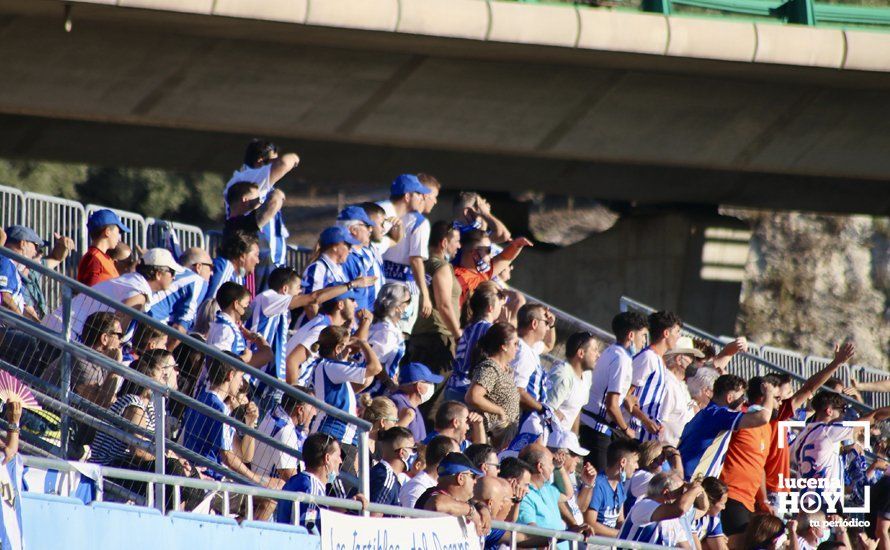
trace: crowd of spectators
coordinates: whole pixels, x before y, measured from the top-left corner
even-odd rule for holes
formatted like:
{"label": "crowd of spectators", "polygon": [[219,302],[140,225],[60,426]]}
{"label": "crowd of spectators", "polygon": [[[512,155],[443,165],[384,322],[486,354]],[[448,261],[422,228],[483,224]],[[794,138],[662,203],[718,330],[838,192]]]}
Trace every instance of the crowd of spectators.
{"label": "crowd of spectators", "polygon": [[[254,140],[225,190],[226,218],[223,240],[214,258],[201,249],[132,251],[120,239],[129,230],[112,210],[95,211],[88,220],[90,247],[78,265],[76,279],[103,295],[220,349],[231,361],[206,356],[82,293],[72,301],[71,337],[90,350],[199,401],[203,409],[170,406],[168,421],[181,446],[204,460],[197,462],[170,452],[166,471],[220,480],[236,476],[267,487],[440,512],[467,519],[490,549],[514,542],[523,547],[543,547],[547,540],[492,528],[495,520],[693,549],[890,548],[890,516],[886,496],[886,443],[878,426],[866,434],[839,421],[855,419],[875,426],[890,415],[890,408],[858,415],[841,394],[890,390],[879,384],[845,388],[833,377],[856,353],[852,343],[839,344],[832,362],[798,386],[788,375],[767,374],[746,380],[727,371],[733,356],[747,349],[742,337],[720,349],[682,335],[683,321],[673,312],[619,312],[612,321],[613,343],[604,348],[591,332],[557,333],[557,317],[543,304],[529,302],[507,283],[530,240],[514,236],[479,193],[458,193],[451,218],[431,224],[427,216],[436,205],[442,184],[429,174],[402,174],[391,183],[388,200],[346,206],[320,235],[307,267],[299,273],[285,263],[284,195],[275,185],[300,162],[296,154],[280,154],[272,143]],[[83,357],[70,364],[70,392],[150,433],[155,430],[157,412],[148,390]],[[1,307],[57,331],[64,330],[64,310],[50,312],[28,268],[0,255]],[[859,506],[872,487],[870,527],[845,527],[841,510],[788,511],[784,505],[792,478],[823,479],[841,488],[842,500]],[[157,457],[138,444],[75,422],[69,455],[101,464],[151,470]],[[239,360],[370,424],[370,493],[361,495],[357,486],[359,439],[356,426],[236,369]],[[10,250],[56,269],[74,247],[69,238],[56,234],[52,248],[28,227],[11,226],[1,235]],[[318,504],[257,499],[254,516],[319,529]],[[63,385],[64,357],[43,349],[40,361],[17,365],[51,387]],[[244,514],[244,501],[208,502],[209,509]],[[863,435],[872,435],[879,458],[866,462]],[[788,419],[805,423],[800,433],[779,429]],[[229,417],[249,427],[243,431],[220,419]]]}

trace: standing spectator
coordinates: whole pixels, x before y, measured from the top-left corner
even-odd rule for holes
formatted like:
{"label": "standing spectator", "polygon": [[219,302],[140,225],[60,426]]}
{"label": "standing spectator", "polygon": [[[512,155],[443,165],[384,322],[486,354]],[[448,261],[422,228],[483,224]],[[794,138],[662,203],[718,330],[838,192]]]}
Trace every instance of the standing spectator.
{"label": "standing spectator", "polygon": [[412,362],[404,366],[399,374],[399,389],[390,397],[399,409],[400,424],[408,427],[414,436],[415,441],[422,441],[426,439],[426,431],[424,418],[419,411],[418,407],[429,400],[433,395],[434,385],[442,382],[443,377],[433,374],[424,364]]}
{"label": "standing spectator", "polygon": [[592,372],[599,356],[597,342],[589,332],[580,332],[572,335],[567,339],[565,347],[567,361],[561,361],[551,367],[545,386],[549,388],[544,403],[553,411],[559,425],[563,431],[577,431],[578,418],[582,408],[588,401],[592,380]]}
{"label": "standing spectator", "polygon": [[520,432],[543,436],[550,430],[544,426],[549,426],[555,416],[551,408],[544,403],[546,399],[545,384],[545,372],[539,356],[552,350],[556,342],[555,316],[544,305],[532,303],[524,305],[519,311],[517,328],[519,337],[518,348],[514,359],[511,363],[517,388],[520,395],[520,406],[525,411],[520,419]]}
{"label": "standing spectator", "polygon": [[[227,282],[222,285],[216,295],[216,300],[220,308],[208,332],[207,344],[232,353],[246,363],[258,368],[268,363],[272,356],[272,351],[267,342],[259,335],[246,330],[242,325],[242,320],[250,304],[250,295],[246,288],[234,282]],[[251,350],[251,343],[256,349]]]}
{"label": "standing spectator", "polygon": [[[357,405],[354,387],[361,389],[368,386],[376,375],[383,369],[368,341],[352,339],[347,328],[339,326],[329,326],[322,330],[315,345],[320,357],[314,369],[314,392],[316,397],[329,405],[352,415],[357,415]],[[336,438],[345,454],[344,464],[348,472],[355,472],[355,458],[357,451],[355,426],[319,411],[314,425],[319,432],[328,434]],[[358,362],[349,359],[356,353],[362,354],[362,360]]]}
{"label": "standing spectator", "polygon": [[[337,285],[346,285],[349,291],[370,285],[358,285],[347,277],[343,270],[343,265],[350,253],[351,247],[361,243],[350,235],[349,231],[339,226],[331,226],[322,231],[319,238],[317,251],[313,253],[312,260],[303,273],[302,286],[302,293],[307,295],[327,287]],[[304,309],[304,322],[314,317],[318,311],[318,305],[307,305]],[[359,297],[357,293],[354,297],[357,302]]]}
{"label": "standing spectator", "polygon": [[242,232],[233,232],[224,239],[220,247],[218,255],[213,261],[213,273],[209,281],[206,293],[206,297],[215,297],[221,285],[227,282],[233,282],[244,286],[247,281],[247,275],[253,273],[260,260],[259,255],[259,242],[256,235]]}
{"label": "standing spectator", "polygon": [[458,442],[461,452],[465,451],[472,443],[487,443],[483,418],[478,413],[470,412],[464,402],[452,401],[445,401],[440,404],[436,412],[434,423],[434,429],[423,442],[427,443],[434,437],[440,435],[446,435]]}
{"label": "standing spectator", "polygon": [[433,437],[427,442],[424,456],[425,468],[402,486],[399,495],[399,502],[402,507],[414,508],[418,498],[428,489],[436,486],[438,479],[438,468],[442,460],[451,452],[460,452],[454,439],[443,435]]}
{"label": "standing spectator", "polygon": [[605,470],[597,475],[589,508],[584,514],[585,521],[592,526],[595,535],[611,537],[617,537],[624,522],[623,506],[627,496],[627,481],[633,476],[637,469],[640,455],[639,444],[635,441],[626,439],[613,441],[607,451],[607,466]]}
{"label": "standing spectator", "polygon": [[206,296],[208,284],[213,271],[213,261],[210,256],[205,250],[196,247],[186,250],[180,258],[180,264],[184,267],[184,271],[177,275],[169,288],[153,296],[149,304],[148,314],[153,318],[157,319],[186,334],[192,327],[196,318],[198,307],[204,300]]}
{"label": "standing spectator", "polygon": [[684,486],[680,477],[672,472],[660,472],[651,478],[645,498],[636,502],[629,512],[620,533],[619,538],[625,540],[664,545],[673,547],[683,543],[689,543],[685,530],[678,519],[690,511],[695,501],[703,492],[702,484],[695,482]]}
{"label": "standing spectator", "polygon": [[694,375],[686,379],[687,388],[695,404],[697,411],[705,408],[710,402],[713,397],[713,392],[714,384],[721,375],[717,370],[711,367],[698,367]]}
{"label": "standing spectator", "polygon": [[474,229],[485,231],[493,243],[501,243],[509,241],[511,237],[510,233],[505,224],[493,215],[489,202],[475,192],[461,192],[454,199],[454,220],[453,225],[461,234]]}
{"label": "standing spectator", "polygon": [[417,177],[421,184],[430,189],[430,193],[424,195],[424,205],[421,213],[428,216],[435,207],[436,206],[441,189],[441,183],[432,175],[424,173],[418,173]]}
{"label": "standing spectator", "polygon": [[[566,497],[554,485],[550,480],[554,472],[553,454],[545,447],[539,444],[533,444],[528,446],[520,453],[519,458],[527,463],[532,469],[531,481],[528,492],[522,501],[519,512],[518,523],[562,531],[566,529],[586,535],[593,534],[590,526],[584,523],[575,524],[573,518],[561,512],[561,504],[565,505]],[[568,541],[561,541],[557,546],[562,550],[568,550]],[[572,522],[567,525],[567,519]]]}
{"label": "standing spectator", "polygon": [[109,209],[101,209],[92,213],[88,219],[87,228],[90,240],[90,246],[79,262],[77,272],[77,280],[87,286],[93,286],[101,282],[118,277],[120,275],[112,259],[109,255],[109,250],[115,248],[121,240],[121,234],[130,232],[118,215]]}
{"label": "standing spectator", "polygon": [[[310,430],[310,423],[317,411],[313,405],[300,401],[288,394],[284,394],[281,398],[280,404],[275,405],[266,415],[257,429],[262,433],[301,453]],[[257,441],[251,468],[261,477],[276,477],[283,480],[288,480],[297,474],[299,464],[297,458],[272,447],[262,441]],[[308,388],[296,387],[301,391],[308,394]]]}
{"label": "standing spectator", "polygon": [[644,316],[636,312],[629,311],[620,313],[612,319],[612,329],[616,342],[604,350],[598,359],[592,374],[590,390],[587,403],[581,410],[579,436],[584,446],[591,450],[588,460],[599,471],[605,471],[607,460],[607,449],[616,431],[624,437],[636,438],[636,433],[630,426],[622,409],[630,390],[632,377],[632,360],[634,352],[643,346],[648,330],[648,322]]}
{"label": "standing spectator", "polygon": [[[271,142],[255,139],[248,144],[245,152],[244,163],[239,170],[235,171],[224,189],[224,199],[227,199],[231,187],[239,182],[252,182],[258,186],[258,202],[266,204],[270,199],[270,195],[275,195],[274,202],[284,202],[283,192],[273,187],[299,163],[299,157],[293,153],[279,155],[278,148]],[[263,244],[260,256],[263,266],[258,279],[262,281],[265,273],[270,272],[273,266],[284,267],[286,259],[286,245],[288,234],[279,206],[279,209],[272,218],[259,225]],[[226,218],[232,217],[231,204],[226,200]]]}
{"label": "standing spectator", "polygon": [[471,230],[461,234],[461,249],[458,263],[455,268],[455,274],[461,286],[460,304],[461,308],[472,292],[483,282],[491,279],[496,276],[511,264],[526,246],[534,246],[528,239],[521,237],[512,240],[501,253],[492,258],[492,247],[490,237],[483,230]]}
{"label": "standing spectator", "polygon": [[404,237],[383,254],[385,275],[388,280],[407,283],[413,297],[412,306],[403,317],[401,325],[403,332],[410,334],[419,312],[424,318],[430,316],[433,308],[426,282],[424,263],[429,256],[428,249],[430,234],[430,224],[423,214],[425,207],[425,196],[433,191],[421,183],[415,175],[404,174],[397,177],[391,185],[390,200],[381,205],[389,216],[398,216],[402,221]]}
{"label": "standing spectator", "polygon": [[[411,469],[418,456],[415,440],[409,430],[399,426],[395,426],[380,434],[377,442],[381,460],[370,469],[370,489],[369,500],[374,503],[399,506],[399,496],[402,486],[399,478]],[[372,513],[372,517],[383,517],[381,513]]]}
{"label": "standing spectator", "polygon": [[[371,245],[371,237],[376,224],[361,206],[348,206],[341,211],[337,219],[337,225],[345,229],[359,244],[353,245],[342,267],[343,272],[348,280],[354,280],[360,277],[381,277],[381,272],[378,267],[376,255]],[[375,281],[374,285],[365,288],[357,289],[359,309],[372,309],[382,284]]]}
{"label": "standing spectator", "polygon": [[464,518],[475,525],[477,533],[480,537],[488,532],[490,525],[490,513],[484,505],[472,502],[476,481],[483,473],[475,468],[466,456],[461,453],[454,452],[446,455],[439,465],[437,485],[425,491],[418,499],[415,508],[433,511]]}
{"label": "standing spectator", "polygon": [[504,295],[494,282],[485,282],[476,289],[469,301],[469,320],[457,344],[455,356],[452,366],[452,371],[447,381],[443,397],[448,400],[464,401],[468,389],[470,385],[476,360],[475,353],[478,342],[488,330],[497,320],[500,315],[504,301]]}
{"label": "standing spectator", "polygon": [[[39,323],[41,319],[33,307],[27,304],[25,298],[25,284],[20,271],[20,266],[12,260],[4,256],[0,256],[0,298],[2,307]],[[37,249],[44,246],[44,241],[32,229],[22,226],[15,225],[6,228],[6,248],[28,259],[33,259],[37,254]]]}
{"label": "standing spectator", "polygon": [[462,335],[460,323],[460,285],[454,274],[454,269],[450,261],[460,247],[459,233],[446,222],[440,221],[433,224],[430,235],[429,258],[423,263],[429,284],[429,291],[433,305],[433,314],[429,317],[420,317],[415,324],[409,344],[408,353],[412,360],[426,364],[438,375],[449,371],[454,357],[455,345]]}
{"label": "standing spectator", "polygon": [[675,347],[681,333],[682,321],[672,312],[659,311],[651,314],[648,319],[650,342],[633,360],[633,373],[629,398],[629,410],[632,416],[631,427],[638,432],[637,436],[640,441],[657,439],[662,428],[661,423],[664,414],[663,407],[667,373],[663,359],[664,353]]}
{"label": "standing spectator", "polygon": [[694,407],[694,403],[690,395],[685,381],[687,369],[692,363],[695,358],[701,358],[705,355],[694,347],[691,338],[681,337],[675,347],[665,352],[664,359],[667,372],[665,379],[665,395],[663,403],[662,422],[662,430],[659,434],[659,439],[669,446],[677,446],[684,427],[697,411]]}
{"label": "standing spectator", "polygon": [[519,339],[514,328],[510,325],[503,323],[496,323],[489,328],[478,344],[478,350],[480,361],[473,372],[473,380],[466,394],[466,403],[473,409],[483,413],[487,432],[491,435],[491,444],[500,450],[510,442],[518,427],[520,394],[515,384],[510,365],[515,357]]}
{"label": "standing spectator", "polygon": [[[304,493],[314,496],[325,496],[325,485],[340,473],[343,461],[341,457],[341,449],[337,440],[329,435],[321,433],[314,433],[307,438],[303,446],[303,459],[306,469],[289,479],[282,490]],[[275,522],[287,524],[299,524],[314,534],[320,534],[321,530],[320,518],[318,513],[319,505],[307,502],[296,504],[289,500],[280,500],[275,511]],[[363,504],[363,509],[367,504],[367,499],[361,495],[355,495],[355,499]]]}
{"label": "standing spectator", "polygon": [[698,412],[683,430],[678,449],[682,458],[684,475],[688,479],[698,474],[708,477],[717,477],[721,472],[728,445],[728,440],[734,431],[761,426],[769,422],[772,414],[772,405],[776,388],[767,385],[763,390],[765,404],[764,408],[744,413],[737,410],[743,402],[747,383],[740,377],[733,375],[721,375],[715,383],[713,391],[714,395],[708,406]]}
{"label": "standing spectator", "polygon": [[373,306],[373,322],[370,327],[368,337],[369,343],[383,366],[383,369],[372,385],[364,390],[374,397],[395,391],[398,385],[399,373],[399,367],[405,356],[406,344],[399,323],[404,311],[410,306],[411,296],[407,286],[402,283],[387,283],[382,288]]}
{"label": "standing spectator", "polygon": [[[229,186],[226,192],[226,200],[229,210],[224,226],[224,238],[236,232],[241,232],[249,234],[257,234],[279,214],[284,202],[284,193],[278,189],[272,190],[265,198],[261,200],[258,184],[246,181],[238,181]],[[261,259],[263,255],[261,251]]]}

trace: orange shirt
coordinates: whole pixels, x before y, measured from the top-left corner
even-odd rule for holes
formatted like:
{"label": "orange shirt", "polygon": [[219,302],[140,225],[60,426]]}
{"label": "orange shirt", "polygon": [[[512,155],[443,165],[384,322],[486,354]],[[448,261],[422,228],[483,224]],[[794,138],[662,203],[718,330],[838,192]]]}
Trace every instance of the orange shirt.
{"label": "orange shirt", "polygon": [[81,259],[78,265],[77,276],[78,281],[87,286],[93,286],[100,282],[110,279],[118,277],[119,274],[112,259],[108,255],[97,248],[91,246]]}
{"label": "orange shirt", "polygon": [[461,288],[461,293],[459,301],[461,309],[471,293],[482,283],[491,279],[492,269],[482,274],[474,269],[469,269],[459,266],[454,268],[454,273],[460,284]]}
{"label": "orange shirt", "polygon": [[720,477],[728,486],[728,498],[735,500],[744,505],[751,512],[755,511],[755,500],[762,483],[766,461],[770,448],[771,424],[766,424],[756,428],[741,429],[734,433],[730,442]]}
{"label": "orange shirt", "polygon": [[770,446],[770,450],[768,454],[766,468],[766,484],[768,492],[787,492],[789,489],[779,487],[779,476],[780,472],[785,479],[790,478],[790,446],[786,440],[782,448],[778,448],[778,422],[792,418],[795,412],[790,399],[786,399],[781,404],[778,410],[776,418],[770,422],[771,431]]}

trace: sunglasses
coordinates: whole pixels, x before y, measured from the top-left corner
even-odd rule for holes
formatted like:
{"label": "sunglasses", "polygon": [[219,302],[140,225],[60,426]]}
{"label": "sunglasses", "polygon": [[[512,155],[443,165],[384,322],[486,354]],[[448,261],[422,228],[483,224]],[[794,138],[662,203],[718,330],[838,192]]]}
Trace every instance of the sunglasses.
{"label": "sunglasses", "polygon": [[477,251],[481,254],[484,255],[490,255],[492,251],[492,247],[490,246],[478,246],[474,249]]}
{"label": "sunglasses", "polygon": [[111,336],[115,336],[119,338],[123,337],[125,333],[120,331],[110,331],[105,334],[107,334]]}

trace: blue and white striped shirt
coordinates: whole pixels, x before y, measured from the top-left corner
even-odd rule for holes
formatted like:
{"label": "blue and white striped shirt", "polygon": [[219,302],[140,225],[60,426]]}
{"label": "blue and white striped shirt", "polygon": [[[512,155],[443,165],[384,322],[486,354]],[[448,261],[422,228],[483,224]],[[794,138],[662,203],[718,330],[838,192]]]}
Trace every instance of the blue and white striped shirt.
{"label": "blue and white striped shirt", "polygon": [[[320,519],[317,505],[310,502],[296,503],[297,509],[296,518],[294,516],[294,501],[286,500],[280,500],[277,504],[275,515],[275,522],[293,525],[297,519],[298,524],[309,529],[314,533],[320,533]],[[323,482],[313,475],[304,471],[294,476],[286,482],[282,490],[304,493],[314,496],[325,496],[325,486]]]}
{"label": "blue and white striped shirt", "polygon": [[24,283],[15,263],[7,257],[0,257],[0,293],[10,294],[13,301],[21,312],[23,312],[25,304],[24,287]]}
{"label": "blue and white striped shirt", "polygon": [[304,272],[301,285],[303,294],[306,295],[334,284],[344,284],[349,282],[341,266],[323,253],[319,258],[308,266]]}
{"label": "blue and white striped shirt", "polygon": [[234,266],[228,259],[222,257],[218,257],[213,260],[213,273],[208,283],[205,298],[209,299],[215,298],[220,286],[226,282],[235,282],[242,285],[245,285],[245,278],[238,273]]}
{"label": "blue and white striped shirt", "polygon": [[623,403],[631,385],[632,369],[632,358],[629,351],[623,346],[616,344],[612,344],[604,350],[598,359],[592,374],[592,380],[588,402],[581,410],[580,422],[598,432],[607,435],[611,435],[611,428],[602,420],[616,421],[609,415],[606,405],[608,393],[616,393],[619,397],[619,403]]}
{"label": "blue and white striped shirt", "polygon": [[[317,398],[332,406],[355,416],[357,408],[356,397],[351,384],[364,382],[366,369],[366,364],[325,358],[320,358],[314,366],[314,393]],[[319,428],[315,431],[329,434],[343,443],[355,444],[356,426],[319,412],[316,422]]]}
{"label": "blue and white striped shirt", "polygon": [[521,388],[525,388],[532,398],[539,402],[543,402],[545,397],[545,372],[540,360],[540,350],[544,344],[538,343],[533,347],[529,345],[521,338],[519,338],[519,346],[515,357],[511,365],[514,372],[514,377],[517,387]]}
{"label": "blue and white striped shirt", "polygon": [[[636,393],[640,409],[653,421],[660,424],[662,419],[662,406],[664,401],[667,383],[666,376],[666,368],[661,357],[648,346],[633,358],[633,368],[632,385],[637,387]],[[638,440],[643,441],[658,439],[657,434],[651,434],[643,428],[641,422],[635,418],[630,418],[631,427],[638,431]]]}
{"label": "blue and white striped shirt", "polygon": [[217,314],[208,331],[207,340],[207,344],[214,346],[225,351],[229,351],[240,356],[247,349],[247,343],[239,327],[229,315],[221,311]]}
{"label": "blue and white striped shirt", "polygon": [[[285,266],[287,248],[286,243],[289,233],[284,223],[282,215],[280,211],[275,214],[272,220],[260,229],[261,245],[261,260],[269,257],[276,266]],[[223,194],[224,198],[230,186],[236,182],[245,181],[256,183],[259,188],[259,201],[264,203],[274,187],[271,181],[271,164],[267,164],[258,168],[253,168],[243,165],[239,170],[234,172],[231,178],[227,183]],[[226,217],[230,214],[229,206],[226,201]]]}
{"label": "blue and white striped shirt", "polygon": [[342,267],[342,271],[348,280],[353,280],[362,276],[377,276],[374,285],[364,288],[356,288],[354,292],[360,297],[357,301],[357,309],[363,309],[372,310],[378,293],[383,284],[382,269],[382,264],[378,265],[376,254],[370,246],[360,248],[353,248]]}
{"label": "blue and white striped shirt", "polygon": [[196,318],[198,306],[204,301],[208,287],[208,282],[192,270],[187,269],[175,278],[171,286],[166,290],[160,291],[152,297],[152,302],[149,306],[148,314],[153,318],[171,325],[179,325],[189,331]]}
{"label": "blue and white striped shirt", "polygon": [[[399,366],[405,355],[406,345],[401,329],[389,320],[385,320],[371,325],[368,337],[368,343],[374,351],[388,376],[398,383]],[[371,385],[360,393],[368,393],[373,397],[384,395],[386,388],[380,380],[376,379]]]}
{"label": "blue and white striped shirt", "polygon": [[273,352],[273,358],[267,368],[267,373],[282,380],[286,380],[286,357],[287,333],[290,320],[290,312],[289,308],[292,297],[274,290],[270,289],[256,295],[253,305],[253,315],[251,321],[251,327],[267,341]]}
{"label": "blue and white striped shirt", "polygon": [[461,337],[457,343],[455,357],[452,363],[452,373],[446,382],[447,388],[458,390],[466,390],[469,386],[471,382],[472,358],[473,352],[479,340],[493,324],[484,320],[480,320],[466,327],[463,332]]}
{"label": "blue and white striped shirt", "polygon": [[719,514],[715,516],[705,515],[697,519],[693,519],[691,523],[692,529],[696,537],[700,539],[709,538],[714,538],[726,536],[723,530],[720,516]]}
{"label": "blue and white striped shirt", "polygon": [[654,500],[645,498],[636,502],[631,509],[619,534],[619,539],[674,547],[680,542],[688,542],[685,531],[677,519],[661,521],[652,521],[652,514],[661,504]]}

